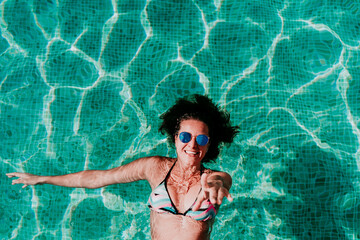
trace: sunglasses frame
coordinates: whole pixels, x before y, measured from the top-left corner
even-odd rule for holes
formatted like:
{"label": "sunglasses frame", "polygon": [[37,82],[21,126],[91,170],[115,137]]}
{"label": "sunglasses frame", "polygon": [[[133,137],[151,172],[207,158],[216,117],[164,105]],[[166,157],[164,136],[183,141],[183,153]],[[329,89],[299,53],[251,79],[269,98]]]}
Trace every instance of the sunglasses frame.
{"label": "sunglasses frame", "polygon": [[[208,144],[210,140],[210,137],[206,136],[208,135],[202,134],[195,136],[193,136],[191,133],[187,132],[182,132],[178,134],[179,140],[183,143],[187,143],[191,141],[193,137],[194,137],[195,137],[196,143],[200,146],[204,146]],[[200,144],[201,142],[201,140],[198,140],[199,135],[201,137],[206,137],[207,140],[205,144]],[[190,139],[186,142],[185,140],[184,142],[184,137],[180,137],[184,135],[184,134],[186,134],[190,135]]]}

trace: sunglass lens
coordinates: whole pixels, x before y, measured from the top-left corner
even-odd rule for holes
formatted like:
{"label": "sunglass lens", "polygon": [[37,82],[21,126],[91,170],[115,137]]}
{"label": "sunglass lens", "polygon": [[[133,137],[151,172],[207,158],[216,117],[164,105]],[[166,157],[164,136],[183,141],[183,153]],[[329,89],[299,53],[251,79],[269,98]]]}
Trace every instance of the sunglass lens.
{"label": "sunglass lens", "polygon": [[206,135],[198,135],[196,138],[196,142],[201,146],[203,146],[207,144],[209,139],[208,138]]}
{"label": "sunglass lens", "polygon": [[191,139],[191,134],[187,132],[181,132],[179,135],[179,137],[180,141],[184,143],[188,143]]}

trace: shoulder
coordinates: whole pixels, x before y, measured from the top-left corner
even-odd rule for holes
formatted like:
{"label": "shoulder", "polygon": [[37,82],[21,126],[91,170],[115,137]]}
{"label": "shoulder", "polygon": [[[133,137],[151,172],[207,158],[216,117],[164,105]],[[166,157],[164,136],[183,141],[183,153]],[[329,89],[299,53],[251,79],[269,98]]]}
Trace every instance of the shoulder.
{"label": "shoulder", "polygon": [[176,159],[167,157],[159,156],[149,156],[151,157],[146,157],[142,158],[142,162],[143,161],[146,163],[147,167],[154,168],[164,168],[166,169],[167,167],[172,165],[175,161],[175,160]]}
{"label": "shoulder", "polygon": [[146,163],[147,168],[146,171],[146,177],[151,186],[153,187],[158,184],[163,180],[173,164],[175,163],[175,159],[173,158],[166,157],[160,156],[154,156],[150,157],[146,157],[144,160],[148,163]]}

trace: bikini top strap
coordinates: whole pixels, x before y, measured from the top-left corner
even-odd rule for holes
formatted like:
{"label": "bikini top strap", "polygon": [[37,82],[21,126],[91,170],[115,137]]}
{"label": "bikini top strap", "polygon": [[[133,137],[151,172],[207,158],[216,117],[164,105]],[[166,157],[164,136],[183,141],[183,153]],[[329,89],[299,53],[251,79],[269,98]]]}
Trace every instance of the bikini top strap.
{"label": "bikini top strap", "polygon": [[[168,172],[164,180],[162,181],[165,182],[168,178],[177,161],[176,159],[174,163]],[[200,172],[200,179],[201,177],[204,172],[205,168],[201,163]]]}
{"label": "bikini top strap", "polygon": [[163,182],[166,181],[169,176],[177,161],[175,161],[175,162],[170,169],[167,174],[164,180],[163,181]]}

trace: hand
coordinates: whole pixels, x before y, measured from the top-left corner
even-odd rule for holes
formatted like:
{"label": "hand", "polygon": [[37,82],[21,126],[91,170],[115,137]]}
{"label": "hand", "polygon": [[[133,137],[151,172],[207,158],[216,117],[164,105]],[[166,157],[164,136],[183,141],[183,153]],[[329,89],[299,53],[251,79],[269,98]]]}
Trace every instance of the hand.
{"label": "hand", "polygon": [[39,177],[40,176],[27,173],[21,173],[15,172],[13,173],[9,173],[5,174],[10,178],[17,177],[19,178],[12,181],[12,185],[17,184],[24,184],[22,188],[24,188],[28,186],[29,185],[35,185],[39,183]]}
{"label": "hand", "polygon": [[201,175],[201,183],[202,189],[200,193],[196,202],[192,208],[193,211],[197,211],[200,207],[202,202],[205,200],[209,199],[213,205],[221,205],[224,197],[227,197],[229,201],[233,201],[233,199],[228,189],[223,186],[223,181],[220,179],[213,179],[209,178],[209,174],[205,173]]}

